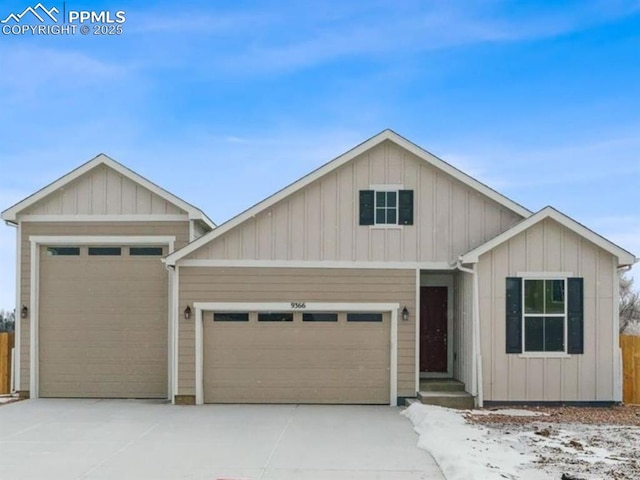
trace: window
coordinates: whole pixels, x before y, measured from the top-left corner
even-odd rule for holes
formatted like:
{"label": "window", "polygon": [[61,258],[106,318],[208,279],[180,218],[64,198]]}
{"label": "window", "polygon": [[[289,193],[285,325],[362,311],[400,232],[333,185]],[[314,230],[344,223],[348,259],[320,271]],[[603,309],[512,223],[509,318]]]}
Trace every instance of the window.
{"label": "window", "polygon": [[358,193],[360,193],[360,202],[359,225],[413,225],[413,190],[363,190]]}
{"label": "window", "polygon": [[89,247],[88,252],[89,256],[121,256],[121,247]]}
{"label": "window", "polygon": [[376,191],[375,194],[376,199],[375,216],[375,224],[397,224],[397,191],[390,191],[386,192]]}
{"label": "window", "polygon": [[163,256],[163,247],[130,247],[129,252],[130,256]]}
{"label": "window", "polygon": [[47,255],[52,256],[80,256],[80,247],[47,247]]}
{"label": "window", "polygon": [[338,313],[303,313],[303,322],[338,322]]}
{"label": "window", "polygon": [[524,286],[523,306],[524,314],[524,352],[565,352],[565,330],[566,322],[565,279],[524,279]]}
{"label": "window", "polygon": [[264,312],[265,313],[260,312],[262,313],[258,313],[258,321],[263,322],[293,322],[293,313],[285,313],[287,312],[282,313]]}
{"label": "window", "polygon": [[233,313],[219,312],[221,313],[215,312],[213,320],[216,322],[249,322],[249,313]]}
{"label": "window", "polygon": [[383,315],[380,313],[347,313],[347,322],[383,322]]}
{"label": "window", "polygon": [[509,277],[506,280],[506,353],[557,353],[580,354],[584,353],[583,278],[531,278]]}

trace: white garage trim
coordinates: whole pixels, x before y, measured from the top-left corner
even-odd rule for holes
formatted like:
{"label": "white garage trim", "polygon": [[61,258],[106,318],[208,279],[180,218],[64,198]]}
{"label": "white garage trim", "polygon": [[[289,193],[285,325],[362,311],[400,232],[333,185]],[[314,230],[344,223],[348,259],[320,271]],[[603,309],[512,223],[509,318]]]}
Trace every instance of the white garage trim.
{"label": "white garage trim", "polygon": [[272,303],[218,302],[214,303],[196,302],[192,305],[195,310],[195,361],[196,405],[204,405],[204,354],[203,311],[249,311],[253,312],[268,311],[295,312],[303,311],[326,312],[382,312],[391,314],[390,351],[390,406],[397,406],[397,347],[398,339],[397,330],[399,303],[306,303],[306,308],[303,310],[299,308],[292,308],[291,303],[281,302]]}
{"label": "white garage trim", "polygon": [[21,221],[26,222],[48,222],[53,223],[66,222],[174,222],[189,221],[189,216],[186,214],[154,214],[138,215],[134,214],[128,215],[113,214],[99,215],[86,215],[80,214],[78,215],[25,215],[21,217]]}
{"label": "white garage trim", "polygon": [[19,220],[16,225],[16,291],[16,304],[14,318],[14,330],[15,334],[14,349],[14,355],[12,367],[14,374],[14,379],[13,390],[18,392],[22,390],[21,383],[21,350],[22,326],[21,311],[22,307],[21,288],[22,234],[22,227]]}
{"label": "white garage trim", "polygon": [[[176,238],[172,236],[29,236],[30,246],[30,305],[29,309],[30,323],[30,398],[35,399],[39,398],[39,345],[38,336],[39,314],[39,283],[40,245],[125,245],[129,244],[134,245],[148,244],[157,245],[168,245],[169,253],[173,251]],[[172,382],[170,377],[168,382],[168,392],[171,392]],[[173,348],[172,338],[169,338],[169,351]],[[171,372],[172,368],[170,364],[167,371]],[[169,323],[172,316],[169,311]],[[170,352],[170,358],[172,358],[172,352]]]}

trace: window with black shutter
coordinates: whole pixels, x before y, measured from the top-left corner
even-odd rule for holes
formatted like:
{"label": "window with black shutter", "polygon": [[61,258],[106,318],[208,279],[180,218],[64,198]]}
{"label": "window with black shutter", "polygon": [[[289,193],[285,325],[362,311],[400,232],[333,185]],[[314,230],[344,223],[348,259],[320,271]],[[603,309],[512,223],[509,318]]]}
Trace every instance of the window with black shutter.
{"label": "window with black shutter", "polygon": [[583,353],[583,278],[528,278],[508,277],[506,281],[506,353],[560,353],[579,354]]}
{"label": "window with black shutter", "polygon": [[413,206],[413,190],[361,190],[359,193],[359,225],[413,225],[414,221]]}

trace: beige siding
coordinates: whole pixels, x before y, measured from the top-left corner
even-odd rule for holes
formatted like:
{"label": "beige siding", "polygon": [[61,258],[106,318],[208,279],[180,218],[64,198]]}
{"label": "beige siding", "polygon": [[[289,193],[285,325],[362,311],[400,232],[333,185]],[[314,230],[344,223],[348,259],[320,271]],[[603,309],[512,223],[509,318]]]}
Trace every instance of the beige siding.
{"label": "beige siding", "polygon": [[[188,243],[189,231],[188,221],[183,222],[115,222],[103,223],[97,222],[83,223],[77,222],[71,223],[53,222],[55,223],[25,222],[21,224],[21,264],[20,305],[30,305],[31,260],[29,236],[109,236],[113,235],[132,236],[176,236],[175,249],[180,248]],[[29,390],[30,366],[29,358],[30,354],[30,328],[28,319],[21,322],[21,381],[20,390]]]}
{"label": "beige siding", "polygon": [[183,210],[147,189],[127,178],[105,165],[100,165],[46,197],[20,214],[25,215],[130,215],[187,214]]}
{"label": "beige siding", "polygon": [[[483,372],[485,400],[502,401],[609,401],[613,400],[614,356],[619,354],[613,351],[613,276],[615,257],[548,218],[480,257],[479,269],[481,316],[481,340],[484,357]],[[584,279],[584,355],[572,355],[568,358],[525,358],[520,355],[505,355],[505,278],[521,272],[569,272]]]}
{"label": "beige siding", "polygon": [[[289,302],[294,301],[335,303],[344,302],[399,303],[400,307],[407,306],[412,317],[406,322],[400,320],[398,327],[398,396],[411,396],[415,395],[415,296],[415,270],[376,270],[257,268],[223,268],[179,267],[180,310],[196,302]],[[195,395],[195,340],[194,319],[179,321],[179,395]]]}
{"label": "beige siding", "polygon": [[[516,223],[521,217],[406,151],[391,142],[384,142],[345,165],[320,179],[194,252],[188,258],[196,259],[212,259],[342,261],[449,261],[483,243]],[[414,225],[397,228],[376,228],[358,225],[358,191],[380,184],[402,185],[406,189],[414,190]]]}

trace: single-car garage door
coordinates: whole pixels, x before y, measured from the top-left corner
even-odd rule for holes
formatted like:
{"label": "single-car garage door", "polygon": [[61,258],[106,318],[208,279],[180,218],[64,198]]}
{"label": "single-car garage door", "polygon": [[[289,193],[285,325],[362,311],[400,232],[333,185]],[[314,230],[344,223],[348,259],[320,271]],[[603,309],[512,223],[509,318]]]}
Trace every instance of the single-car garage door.
{"label": "single-car garage door", "polygon": [[390,376],[390,314],[368,313],[251,312],[204,312],[204,402],[209,403],[323,403],[346,404],[388,404]]}
{"label": "single-car garage door", "polygon": [[43,246],[40,251],[39,312],[39,396],[45,397],[142,398],[167,398],[167,272],[160,260],[167,248],[146,246]]}

